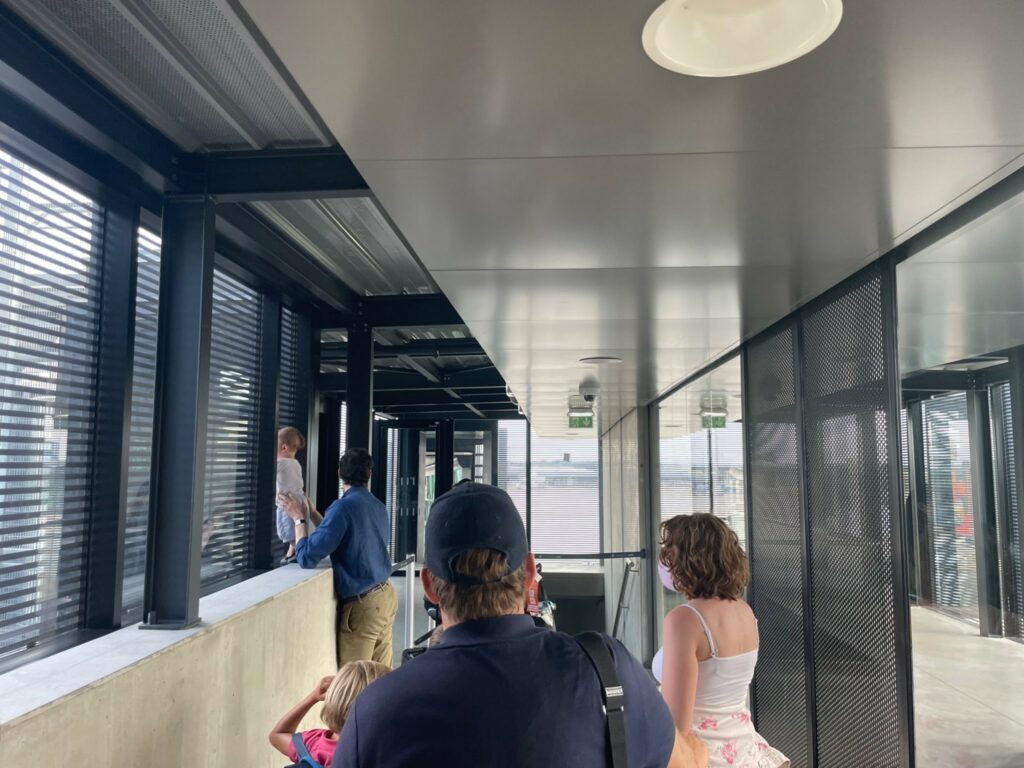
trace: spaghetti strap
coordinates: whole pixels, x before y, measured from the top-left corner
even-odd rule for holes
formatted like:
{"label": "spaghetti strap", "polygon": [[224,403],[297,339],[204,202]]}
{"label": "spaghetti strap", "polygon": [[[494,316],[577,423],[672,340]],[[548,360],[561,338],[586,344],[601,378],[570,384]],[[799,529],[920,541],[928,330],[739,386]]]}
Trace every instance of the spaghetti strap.
{"label": "spaghetti strap", "polygon": [[713,638],[705,619],[699,610],[691,604],[684,602],[683,607],[688,608],[696,614],[702,626],[710,648],[711,654],[711,658],[718,658],[717,649]]}

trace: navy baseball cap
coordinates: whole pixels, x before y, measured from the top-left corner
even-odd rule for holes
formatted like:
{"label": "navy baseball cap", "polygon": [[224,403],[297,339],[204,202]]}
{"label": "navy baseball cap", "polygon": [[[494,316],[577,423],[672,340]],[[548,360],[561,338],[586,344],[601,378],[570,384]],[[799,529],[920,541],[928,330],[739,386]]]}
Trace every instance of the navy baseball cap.
{"label": "navy baseball cap", "polygon": [[528,549],[524,526],[518,511],[508,494],[503,490],[494,486],[475,482],[464,482],[437,498],[431,508],[426,526],[425,543],[426,566],[432,574],[449,583],[474,584],[489,583],[467,575],[453,573],[452,563],[461,555],[470,550],[488,548],[506,555],[509,574],[519,568],[527,557]]}

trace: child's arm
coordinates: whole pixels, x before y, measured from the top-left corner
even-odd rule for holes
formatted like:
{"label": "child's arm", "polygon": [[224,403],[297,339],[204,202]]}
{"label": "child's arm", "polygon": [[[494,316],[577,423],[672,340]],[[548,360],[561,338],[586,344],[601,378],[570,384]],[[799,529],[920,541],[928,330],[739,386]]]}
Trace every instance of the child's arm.
{"label": "child's arm", "polygon": [[290,757],[289,753],[292,737],[296,732],[301,721],[310,709],[318,702],[323,701],[327,690],[333,680],[333,676],[328,676],[321,679],[314,690],[312,691],[282,717],[269,734],[269,740],[273,747],[286,757]]}

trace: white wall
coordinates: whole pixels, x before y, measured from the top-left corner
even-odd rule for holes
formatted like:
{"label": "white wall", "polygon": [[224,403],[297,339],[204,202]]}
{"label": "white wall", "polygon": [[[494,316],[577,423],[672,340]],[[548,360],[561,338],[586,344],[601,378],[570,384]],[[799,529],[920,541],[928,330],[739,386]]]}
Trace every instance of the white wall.
{"label": "white wall", "polygon": [[[184,632],[140,630],[133,626],[0,676],[0,766],[54,765],[58,766],[174,768],[232,766],[279,768],[288,761],[270,747],[266,737],[272,725],[322,677],[335,671],[334,608],[330,571],[301,571],[293,565],[259,576],[203,599],[200,613],[209,624]],[[317,722],[316,710],[306,720],[311,727]]]}

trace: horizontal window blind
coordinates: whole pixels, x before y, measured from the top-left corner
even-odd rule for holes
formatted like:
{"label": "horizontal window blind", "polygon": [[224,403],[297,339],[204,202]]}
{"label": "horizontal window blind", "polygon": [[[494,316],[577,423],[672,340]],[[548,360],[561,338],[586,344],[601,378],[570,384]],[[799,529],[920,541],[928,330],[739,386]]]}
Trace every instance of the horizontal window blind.
{"label": "horizontal window blind", "polygon": [[86,574],[85,551],[91,492],[91,465],[96,393],[102,228],[102,212],[98,204],[0,149],[0,658],[77,630],[82,625]]}
{"label": "horizontal window blind", "polygon": [[726,427],[709,430],[711,437],[711,479],[713,510],[716,516],[721,517],[736,533],[742,546],[746,547],[743,426],[740,421],[727,422]]}
{"label": "horizontal window blind", "polygon": [[[347,409],[346,404],[343,400],[340,404],[339,431],[339,458],[345,453],[346,449],[347,415]],[[339,476],[338,483],[338,495],[341,496],[342,492],[342,482]]]}
{"label": "horizontal window blind", "polygon": [[[298,381],[297,382],[298,324],[296,314],[289,308],[282,305],[280,317],[280,350],[277,428],[292,426],[298,428],[305,438],[307,429],[305,420],[300,421],[296,408]],[[279,563],[286,553],[287,545],[281,541],[275,525],[271,538],[272,563]]]}
{"label": "horizontal window blind", "polygon": [[498,424],[497,471],[496,485],[508,493],[523,519],[525,527],[527,484],[526,480],[527,454],[526,440],[527,436],[527,422],[523,420],[500,420]]}
{"label": "horizontal window blind", "polygon": [[[1007,490],[1005,502],[1000,502],[1001,494],[995,494],[998,503],[1005,503],[1009,508],[1005,510],[999,509],[1000,526],[997,533],[1000,544],[1000,571],[1003,575],[1004,583],[1013,585],[1012,594],[1005,597],[1006,609],[1019,617],[1024,617],[1024,566],[1021,561],[1022,545],[1021,517],[1018,499],[1017,483],[1013,481],[1016,469],[1013,429],[1013,410],[1010,385],[1006,383],[993,387],[991,391],[991,407],[1000,411],[1004,451],[1002,476],[1006,478]],[[1019,618],[1016,623],[1017,639],[1024,637],[1024,632]],[[1006,559],[1002,555],[1007,551],[1010,556]]]}
{"label": "horizontal window blind", "polygon": [[261,301],[258,292],[219,270],[215,270],[213,283],[204,518],[202,537],[203,549],[201,582],[205,586],[239,575],[249,567],[252,560],[251,538],[256,499],[257,449],[258,435]]}
{"label": "horizontal window blind", "polygon": [[975,545],[974,541],[972,484],[966,394],[958,392],[923,402],[924,452],[928,505],[927,517],[932,548],[932,569],[936,605],[962,618],[977,621],[978,615]]}
{"label": "horizontal window blind", "polygon": [[546,438],[531,432],[531,548],[536,553],[570,554],[596,553],[600,551],[599,471],[598,442],[596,438],[583,439]]}
{"label": "horizontal window blind", "polygon": [[129,420],[129,443],[122,607],[122,622],[127,624],[142,619],[142,611],[150,501],[150,489],[154,416],[160,271],[160,238],[153,233],[140,228],[137,240],[137,267],[131,410]]}
{"label": "horizontal window blind", "polygon": [[660,437],[659,441],[660,461],[660,504],[662,522],[679,514],[706,513],[711,510],[709,478],[709,447],[707,430],[700,430],[693,433]]}

